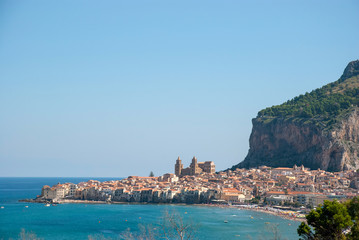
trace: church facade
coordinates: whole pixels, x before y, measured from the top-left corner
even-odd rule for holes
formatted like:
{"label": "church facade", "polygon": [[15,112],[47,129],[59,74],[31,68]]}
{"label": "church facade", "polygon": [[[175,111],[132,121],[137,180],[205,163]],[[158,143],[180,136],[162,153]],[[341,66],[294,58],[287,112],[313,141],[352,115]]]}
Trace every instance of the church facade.
{"label": "church facade", "polygon": [[197,162],[197,158],[195,157],[193,157],[192,161],[189,167],[185,168],[183,168],[183,165],[179,156],[176,161],[175,168],[175,175],[179,177],[189,175],[197,175],[203,173],[201,172],[210,173],[215,173],[215,164],[211,161],[201,162]]}

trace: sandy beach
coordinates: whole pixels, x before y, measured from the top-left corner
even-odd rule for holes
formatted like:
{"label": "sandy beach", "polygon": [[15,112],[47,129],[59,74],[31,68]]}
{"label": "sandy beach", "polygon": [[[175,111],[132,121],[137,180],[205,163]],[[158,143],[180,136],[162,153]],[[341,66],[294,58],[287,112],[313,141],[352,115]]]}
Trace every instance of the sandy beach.
{"label": "sandy beach", "polygon": [[196,204],[194,205],[203,206],[213,207],[226,208],[234,208],[252,211],[256,211],[259,212],[273,215],[289,220],[302,222],[307,220],[303,217],[298,217],[299,214],[293,215],[295,214],[288,214],[291,213],[295,213],[292,211],[284,211],[270,207],[261,207],[253,205],[232,205],[214,204]]}

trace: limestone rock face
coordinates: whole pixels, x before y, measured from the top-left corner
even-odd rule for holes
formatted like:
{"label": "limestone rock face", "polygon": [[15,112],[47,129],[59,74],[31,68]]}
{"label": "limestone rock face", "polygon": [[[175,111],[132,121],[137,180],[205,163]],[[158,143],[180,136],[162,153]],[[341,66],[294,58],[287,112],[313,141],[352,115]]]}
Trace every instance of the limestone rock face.
{"label": "limestone rock face", "polygon": [[287,120],[278,118],[266,123],[263,118],[256,118],[252,120],[253,126],[252,132],[250,138],[250,149],[248,154],[244,161],[232,168],[242,167],[247,168],[263,165],[278,167],[292,167],[294,164],[299,165],[303,165],[312,169],[321,169],[329,171],[339,171],[349,169],[359,169],[359,110],[356,106],[337,127],[328,131],[312,123],[297,122],[292,120]]}
{"label": "limestone rock face", "polygon": [[359,74],[359,61],[357,60],[355,61],[353,61],[348,64],[344,71],[342,76],[341,77],[342,80],[344,80],[353,76],[355,76]]}
{"label": "limestone rock face", "polygon": [[[339,171],[353,169],[359,169],[359,59],[349,63],[340,79],[333,83],[327,85],[320,89],[306,95],[306,102],[302,101],[297,97],[292,100],[280,105],[260,111],[257,117],[252,120],[253,127],[249,142],[250,148],[246,158],[241,162],[230,169],[255,167],[263,165],[275,167],[293,167],[294,164],[299,165],[303,165],[312,169],[322,169],[328,171]],[[314,110],[311,115],[304,115],[300,113],[302,106],[311,106],[310,110]],[[336,98],[339,101],[346,97],[351,101],[349,104],[336,102]],[[337,107],[341,106],[340,110],[334,113],[330,112],[331,106]],[[316,110],[320,105],[329,110],[320,112]],[[285,113],[278,111],[283,109],[289,113]],[[293,111],[296,107],[297,112]],[[327,101],[331,101],[329,105]]]}

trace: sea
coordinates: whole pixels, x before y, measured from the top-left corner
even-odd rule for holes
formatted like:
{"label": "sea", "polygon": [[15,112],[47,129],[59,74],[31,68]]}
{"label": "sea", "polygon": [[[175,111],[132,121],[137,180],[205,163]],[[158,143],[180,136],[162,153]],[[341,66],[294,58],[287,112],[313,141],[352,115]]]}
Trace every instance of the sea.
{"label": "sea", "polygon": [[101,181],[112,180],[116,178],[52,178],[18,177],[14,178],[2,177],[0,181],[0,239],[20,239],[20,232],[32,233],[41,239],[57,240],[74,239],[118,239],[130,233],[134,236],[139,235],[146,229],[157,229],[162,228],[166,213],[176,216],[186,224],[190,224],[193,230],[195,239],[203,240],[238,239],[274,239],[275,234],[281,237],[275,239],[298,239],[297,230],[300,222],[288,220],[269,214],[248,210],[240,210],[236,208],[225,208],[208,206],[163,204],[75,204],[71,203],[47,206],[44,204],[19,202],[20,199],[34,198],[41,193],[41,188],[45,185],[52,185],[66,182],[77,183],[94,179]]}

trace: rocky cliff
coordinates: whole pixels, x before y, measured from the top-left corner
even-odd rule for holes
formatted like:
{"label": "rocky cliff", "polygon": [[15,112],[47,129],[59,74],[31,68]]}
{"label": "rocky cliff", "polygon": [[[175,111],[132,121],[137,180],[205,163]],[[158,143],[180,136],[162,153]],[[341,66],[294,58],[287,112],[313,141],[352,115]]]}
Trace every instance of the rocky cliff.
{"label": "rocky cliff", "polygon": [[329,171],[339,171],[349,169],[359,169],[359,163],[359,60],[349,63],[340,79],[321,88],[295,98],[281,105],[265,109],[259,112],[257,117],[252,120],[253,127],[250,139],[250,149],[244,161],[232,167],[231,169],[255,167],[260,165],[290,167],[294,165],[303,165],[312,169],[321,169]]}

